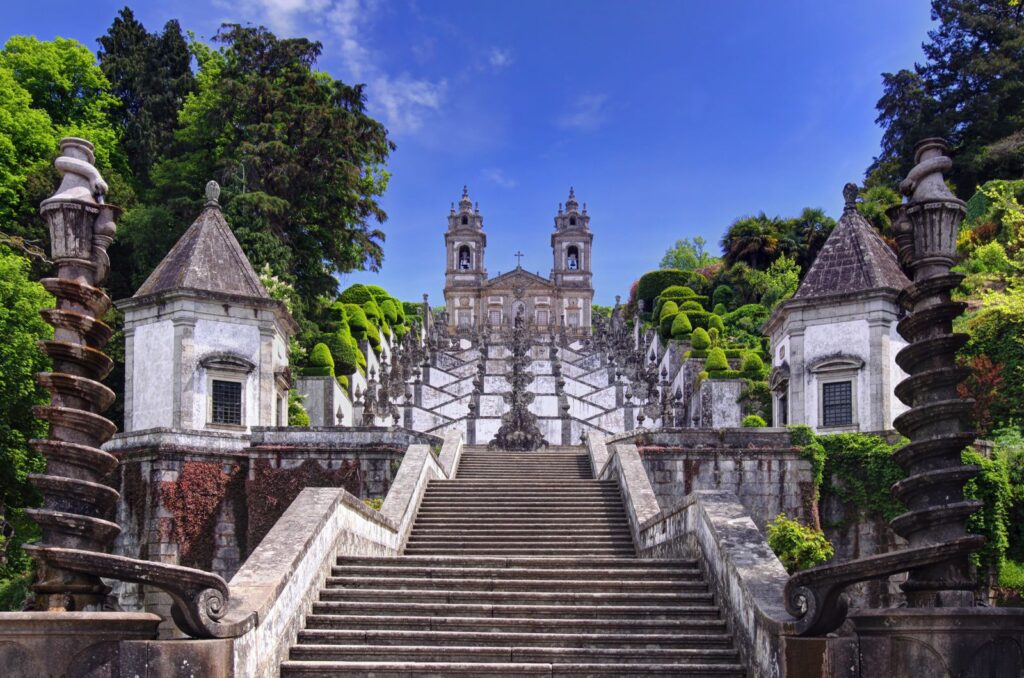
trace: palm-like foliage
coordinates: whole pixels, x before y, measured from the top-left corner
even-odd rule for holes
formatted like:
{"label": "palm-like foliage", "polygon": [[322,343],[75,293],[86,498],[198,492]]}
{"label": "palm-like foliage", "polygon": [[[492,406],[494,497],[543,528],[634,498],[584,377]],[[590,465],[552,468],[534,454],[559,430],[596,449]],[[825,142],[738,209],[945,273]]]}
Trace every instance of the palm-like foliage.
{"label": "palm-like foliage", "polygon": [[780,237],[784,230],[784,223],[777,217],[769,217],[762,212],[756,216],[741,218],[732,224],[721,241],[725,263],[730,266],[740,262],[745,263],[752,268],[763,270],[780,254]]}

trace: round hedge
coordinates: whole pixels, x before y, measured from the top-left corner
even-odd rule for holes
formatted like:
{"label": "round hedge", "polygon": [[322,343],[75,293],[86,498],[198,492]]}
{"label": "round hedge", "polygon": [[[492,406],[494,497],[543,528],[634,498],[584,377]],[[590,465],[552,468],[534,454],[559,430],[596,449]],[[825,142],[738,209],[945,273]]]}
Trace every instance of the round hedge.
{"label": "round hedge", "polygon": [[360,304],[369,320],[379,327],[385,323],[384,315],[376,301],[372,300]]}
{"label": "round hedge", "polygon": [[662,291],[659,296],[665,299],[683,299],[681,300],[691,299],[697,296],[696,292],[689,287],[677,285],[671,285]]}
{"label": "round hedge", "polygon": [[692,271],[685,271],[674,269],[659,269],[645,274],[638,280],[636,298],[645,302],[645,307],[650,307],[650,303],[667,288],[673,286],[684,286],[694,288],[704,289],[708,281],[701,275]]}
{"label": "round hedge", "polygon": [[712,312],[718,316],[724,316],[728,311],[725,305],[721,303],[717,303],[714,307]]}
{"label": "round hedge", "polygon": [[375,300],[379,303],[386,299],[390,298],[390,294],[382,287],[377,285],[365,285],[366,289],[371,293]]}
{"label": "round hedge", "polygon": [[763,418],[757,415],[749,415],[744,417],[741,423],[741,427],[766,427],[767,424]]}
{"label": "round hedge", "polygon": [[681,340],[688,339],[693,329],[686,313],[680,312],[674,318],[671,327],[671,338]]}
{"label": "round hedge", "polygon": [[357,371],[361,354],[359,347],[357,342],[350,332],[337,333],[340,340],[339,353],[335,361],[335,373],[343,375],[350,375]]}
{"label": "round hedge", "polygon": [[672,336],[672,327],[675,320],[679,313],[665,314],[663,312],[659,326],[659,330],[662,338],[667,339]]}
{"label": "round hedge", "polygon": [[705,370],[711,373],[730,369],[729,364],[723,349],[718,346],[709,350],[705,365]]}
{"label": "round hedge", "polygon": [[696,301],[688,300],[689,301],[684,301],[680,307],[680,310],[685,311],[704,311],[703,307],[700,303]]}
{"label": "round hedge", "polygon": [[698,350],[707,350],[711,345],[711,341],[708,332],[703,328],[698,328],[693,331],[691,337],[691,344],[693,349]]}
{"label": "round hedge", "polygon": [[393,326],[399,323],[398,310],[395,303],[392,299],[388,298],[379,304],[385,320],[388,324]]}
{"label": "round hedge", "polygon": [[742,358],[740,371],[749,376],[753,376],[760,377],[763,373],[765,369],[764,363],[760,355],[755,352],[751,351],[744,354]]}
{"label": "round hedge", "polygon": [[346,303],[344,306],[348,321],[348,325],[352,335],[357,341],[365,340],[372,325],[361,306],[353,303]]}
{"label": "round hedge", "polygon": [[368,301],[372,301],[374,298],[370,290],[365,285],[359,284],[353,284],[345,290],[338,296],[339,300],[345,304],[354,304],[361,305]]}
{"label": "round hedge", "polygon": [[727,308],[732,308],[735,302],[735,293],[732,287],[728,285],[719,285],[714,290],[712,294],[712,304],[715,306],[721,304]]}
{"label": "round hedge", "polygon": [[670,300],[665,302],[662,306],[658,317],[660,322],[669,316],[673,316],[679,312],[679,306],[673,301]]}
{"label": "round hedge", "polygon": [[708,317],[708,328],[718,330],[720,334],[724,332],[725,329],[724,322],[721,316],[716,314],[713,314]]}
{"label": "round hedge", "polygon": [[313,348],[309,355],[308,362],[308,366],[303,370],[303,374],[307,376],[334,376],[334,372],[335,364],[328,346],[323,343],[317,343]]}

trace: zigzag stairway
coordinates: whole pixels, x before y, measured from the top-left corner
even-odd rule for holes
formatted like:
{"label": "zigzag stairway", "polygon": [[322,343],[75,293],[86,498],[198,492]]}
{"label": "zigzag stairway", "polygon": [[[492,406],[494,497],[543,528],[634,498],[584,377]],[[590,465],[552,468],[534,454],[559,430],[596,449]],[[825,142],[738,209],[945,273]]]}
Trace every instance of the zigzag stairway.
{"label": "zigzag stairway", "polygon": [[617,483],[595,480],[584,448],[553,448],[531,453],[515,453],[466,447],[454,480],[430,481],[403,556],[392,558],[340,558],[280,672],[282,676],[481,675],[607,675],[746,676],[718,608],[695,561],[638,560]]}

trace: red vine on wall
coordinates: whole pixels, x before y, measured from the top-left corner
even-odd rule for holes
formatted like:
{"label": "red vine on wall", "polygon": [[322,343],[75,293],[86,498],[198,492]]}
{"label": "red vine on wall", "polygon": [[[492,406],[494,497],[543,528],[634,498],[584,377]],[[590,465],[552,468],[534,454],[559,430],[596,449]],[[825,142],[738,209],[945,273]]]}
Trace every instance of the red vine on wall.
{"label": "red vine on wall", "polygon": [[188,461],[183,464],[177,481],[161,482],[161,502],[173,515],[173,536],[179,547],[179,564],[211,570],[215,544],[216,519],[228,485],[240,467],[235,466],[226,474],[221,463],[211,462]]}
{"label": "red vine on wall", "polygon": [[292,468],[273,468],[267,460],[259,459],[253,463],[252,479],[247,482],[248,518],[248,535],[247,544],[254,549],[303,489],[309,487],[341,487],[359,497],[363,481],[359,460],[344,461],[337,469],[324,469],[318,461],[308,459],[299,466]]}

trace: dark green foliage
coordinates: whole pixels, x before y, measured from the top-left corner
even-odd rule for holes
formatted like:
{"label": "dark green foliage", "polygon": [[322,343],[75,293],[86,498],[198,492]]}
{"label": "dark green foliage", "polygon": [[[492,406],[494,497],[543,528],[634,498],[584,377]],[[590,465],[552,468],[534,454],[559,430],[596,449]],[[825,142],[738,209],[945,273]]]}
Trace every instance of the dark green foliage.
{"label": "dark green foliage", "polygon": [[120,102],[114,116],[123,131],[121,143],[134,177],[136,190],[150,186],[150,172],[156,161],[170,151],[179,110],[196,85],[191,68],[191,54],[177,20],[168,21],[161,34],[149,33],[126,6],[120,11],[106,34],[98,39],[100,47],[97,55],[100,67],[110,83],[112,92]]}
{"label": "dark green foliage", "polygon": [[1009,428],[995,432],[993,439],[995,446],[994,458],[998,458],[1006,468],[1011,496],[1007,509],[1008,515],[1008,557],[1019,562],[1024,562],[1024,436],[1019,429]]}
{"label": "dark green foliage", "polygon": [[881,437],[858,433],[844,433],[817,436],[826,453],[822,494],[834,496],[844,503],[868,514],[889,520],[907,510],[902,504],[891,496],[890,489],[894,483],[904,478],[906,474],[892,459],[892,454],[899,446],[889,444]]}
{"label": "dark green foliage", "polygon": [[691,288],[677,285],[673,285],[664,289],[658,296],[664,299],[683,300],[692,299],[696,297],[697,295]]}
{"label": "dark green foliage", "polygon": [[[734,303],[735,293],[731,286],[725,284],[721,284],[715,287],[711,300],[716,309],[720,305],[730,309]],[[716,310],[719,315],[724,315]]]}
{"label": "dark green foliage", "polygon": [[357,341],[361,341],[365,340],[370,329],[373,327],[362,307],[354,303],[345,303],[344,306],[348,321],[348,325],[352,335]]}
{"label": "dark green foliage", "polygon": [[652,308],[652,302],[665,289],[671,286],[684,286],[703,290],[707,283],[706,279],[699,274],[692,271],[686,271],[670,269],[664,269],[649,272],[643,275],[638,281],[637,294],[637,299],[643,301],[648,309]]}
{"label": "dark green foliage", "polygon": [[317,343],[313,348],[309,355],[308,361],[309,365],[302,370],[303,374],[307,376],[334,376],[334,361],[330,350],[326,344],[322,343]]}
{"label": "dark green foliage", "polygon": [[932,16],[938,23],[923,46],[926,59],[909,70],[883,74],[883,95],[877,104],[878,122],[884,130],[881,153],[869,170],[869,183],[895,186],[913,166],[913,148],[920,139],[938,135],[950,139],[956,151],[956,162],[947,177],[965,199],[986,179],[1020,177],[1024,171],[1024,58],[1024,10],[1021,3],[1004,0],[932,0]]}
{"label": "dark green foliage", "polygon": [[790,574],[822,564],[833,557],[834,549],[821,531],[803,525],[797,521],[789,518],[781,512],[768,526],[767,537],[770,546]]}
{"label": "dark green foliage", "polygon": [[675,315],[671,324],[670,333],[672,339],[683,340],[688,339],[692,330],[692,326],[688,318],[686,313],[680,312]]}
{"label": "dark green foliage", "polygon": [[789,427],[792,444],[801,450],[801,456],[811,462],[816,499],[818,498],[824,479],[826,452],[818,437],[808,425],[795,425]]}
{"label": "dark green foliage", "polygon": [[767,369],[760,355],[752,350],[743,355],[740,370],[747,378],[758,380],[763,379],[767,376]]}
{"label": "dark green foliage", "polygon": [[771,418],[773,396],[763,376],[751,378],[748,373],[740,373],[747,379],[738,399],[745,413],[756,414],[768,422]]}
{"label": "dark green foliage", "polygon": [[723,318],[719,314],[715,313],[708,317],[707,323],[709,329],[717,329],[721,335],[725,331],[725,327]]}
{"label": "dark green foliage", "polygon": [[680,310],[687,311],[703,311],[704,309],[701,303],[696,301],[688,300],[689,301],[684,301],[680,307]]}
{"label": "dark green foliage", "polygon": [[290,391],[288,403],[288,426],[305,427],[310,426],[311,421],[308,413],[302,403],[302,397],[295,391]]}
{"label": "dark green foliage", "polygon": [[763,338],[761,328],[768,319],[770,311],[766,308],[758,304],[747,304],[729,313],[723,318],[726,334],[736,341],[750,345],[761,345]]}
{"label": "dark green foliage", "polygon": [[711,344],[710,339],[706,330],[702,328],[698,328],[693,331],[691,337],[691,345],[694,350],[705,350],[709,348]]}
{"label": "dark green foliage", "polygon": [[972,555],[981,569],[997,576],[1008,548],[1008,520],[1012,499],[1012,493],[1009,478],[1009,473],[1004,459],[999,457],[988,459],[972,449],[963,451],[962,459],[965,464],[981,466],[980,474],[966,483],[964,489],[964,496],[969,499],[976,499],[984,502],[983,507],[968,519],[967,528],[970,533],[981,534],[986,537],[986,543],[977,553]]}
{"label": "dark green foliage", "polygon": [[721,303],[717,303],[713,308],[712,313],[718,316],[724,316],[728,311],[725,305]]}
{"label": "dark green foliage", "polygon": [[48,403],[47,393],[35,382],[34,373],[50,370],[49,360],[36,346],[37,341],[52,337],[52,330],[40,316],[40,310],[52,306],[52,299],[39,284],[29,279],[30,263],[25,259],[0,245],[0,334],[3,338],[0,348],[0,518],[10,524],[14,531],[10,539],[0,538],[0,581],[24,572],[28,565],[28,559],[20,547],[26,540],[38,535],[38,527],[24,514],[24,509],[38,503],[38,495],[28,482],[28,474],[42,472],[45,468],[45,460],[28,446],[29,439],[46,437],[47,425],[33,415],[32,406]]}
{"label": "dark green foliage", "polygon": [[744,417],[741,423],[741,427],[766,427],[767,425],[764,419],[757,415],[749,415]]}
{"label": "dark green foliage", "polygon": [[711,375],[716,372],[730,370],[729,364],[723,349],[717,347],[709,350],[705,365],[705,370]]}
{"label": "dark green foliage", "polygon": [[374,296],[366,285],[358,284],[353,284],[347,288],[338,295],[338,300],[346,304],[357,304],[361,306],[369,301],[374,301]]}

